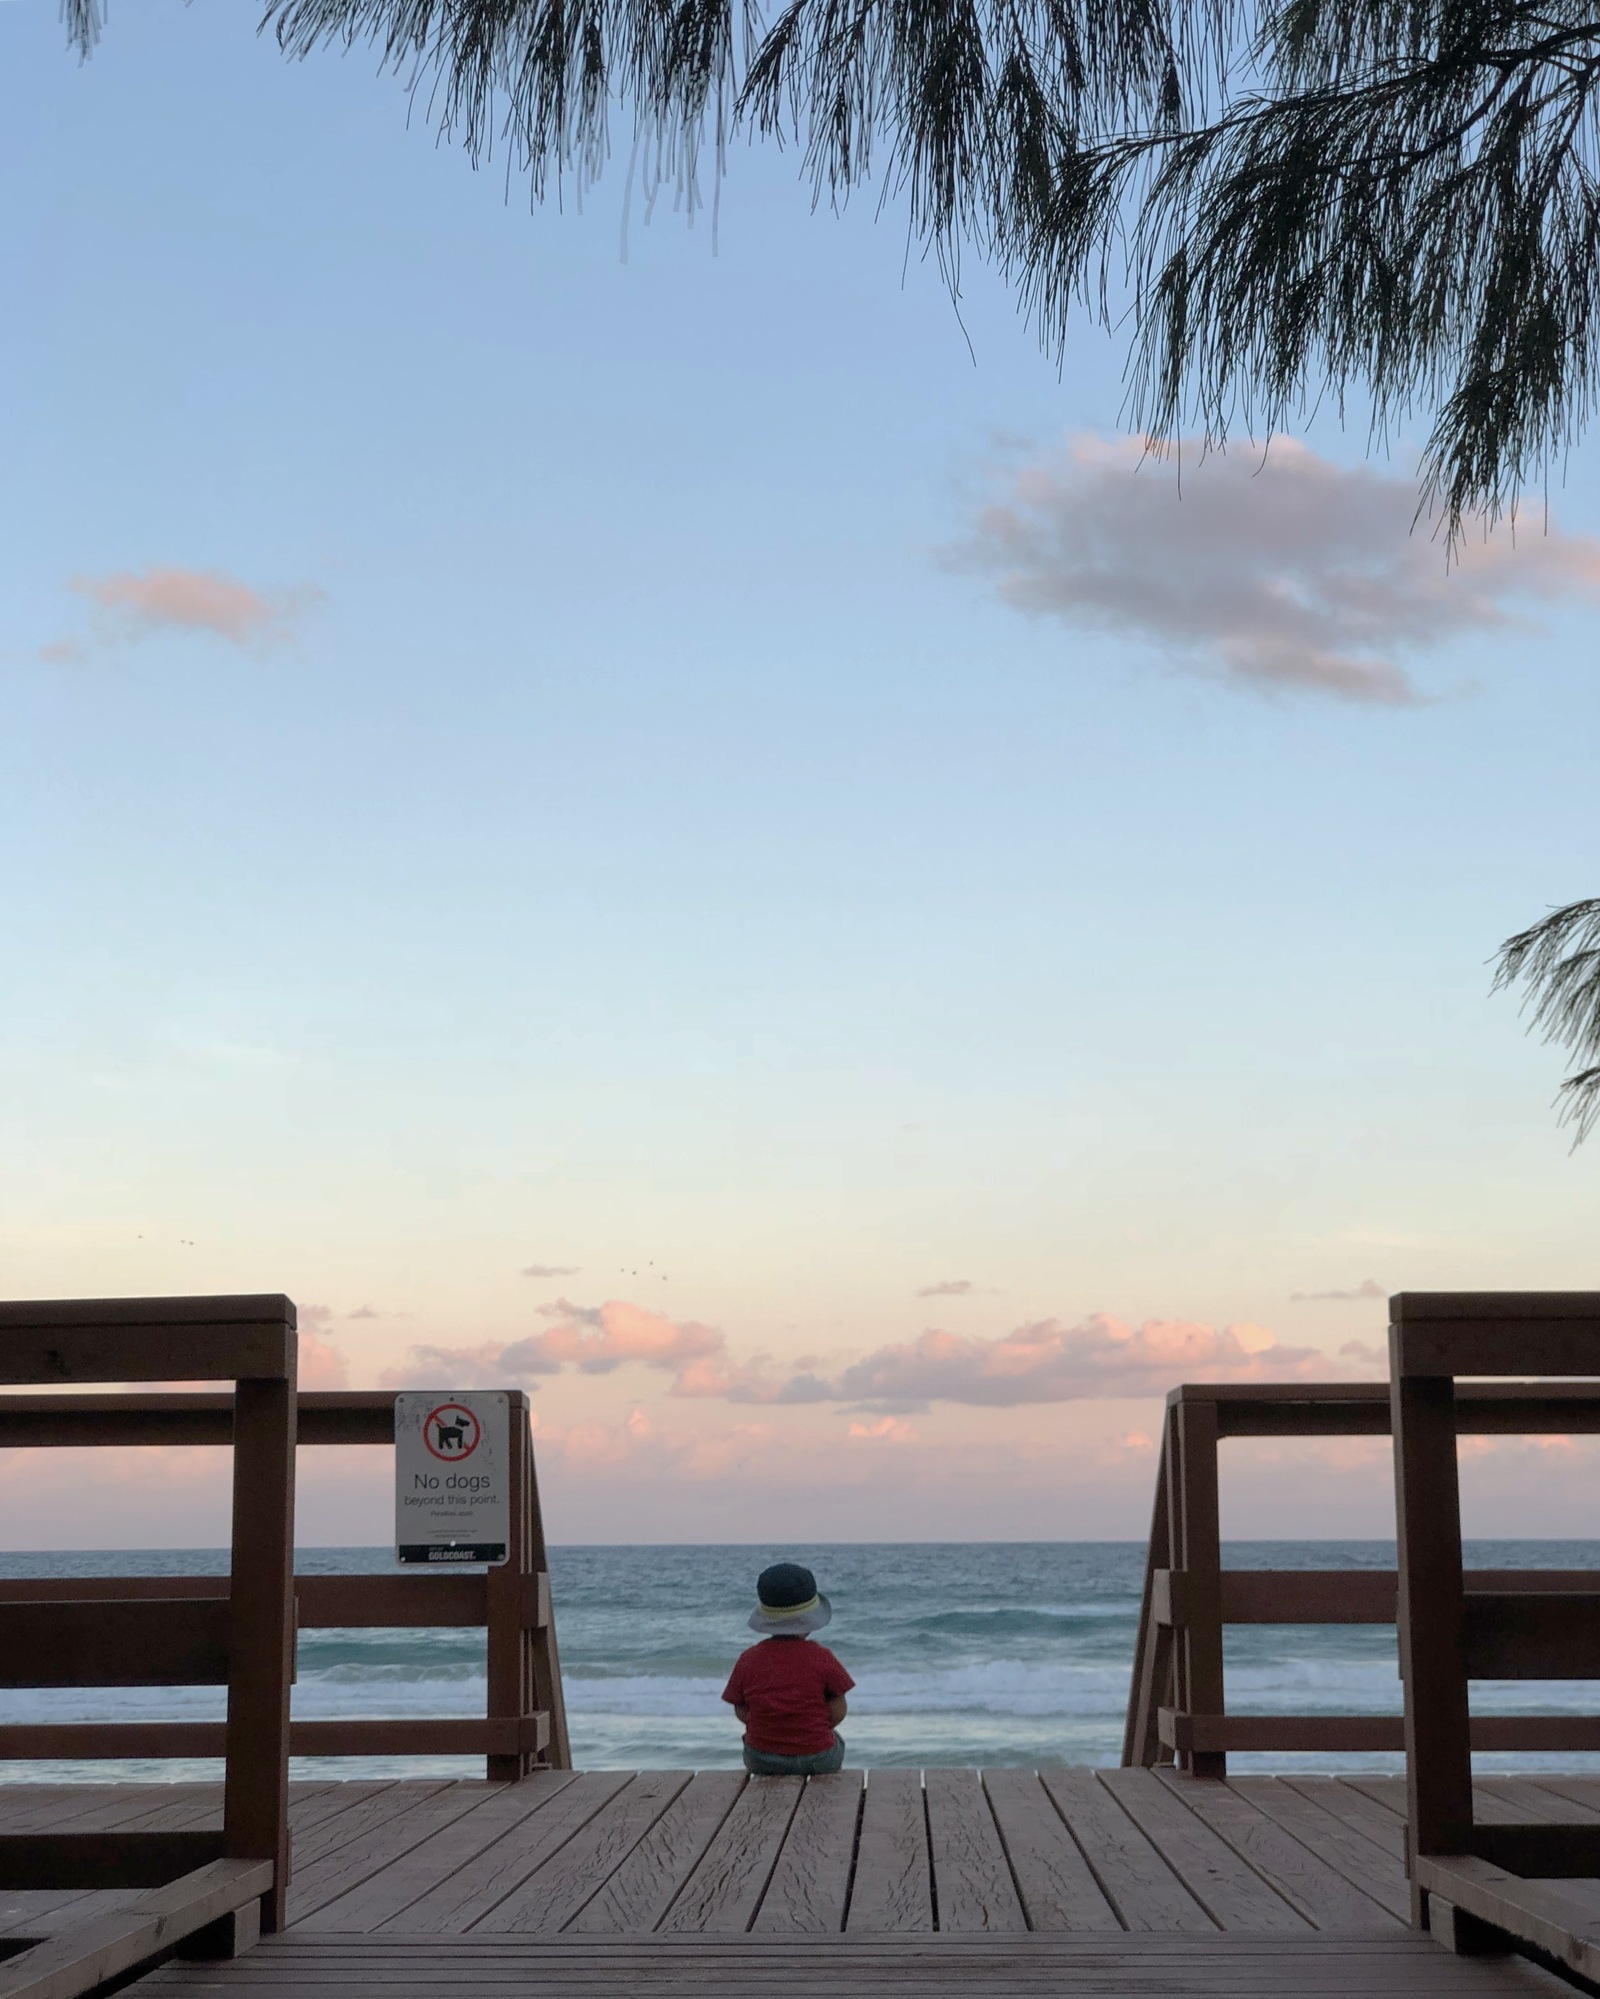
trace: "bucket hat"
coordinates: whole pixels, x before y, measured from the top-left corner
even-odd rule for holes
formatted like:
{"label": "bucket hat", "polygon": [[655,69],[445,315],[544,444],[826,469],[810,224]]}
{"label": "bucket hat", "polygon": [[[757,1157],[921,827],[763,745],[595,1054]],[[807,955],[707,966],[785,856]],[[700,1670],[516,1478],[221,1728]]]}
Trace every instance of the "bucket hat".
{"label": "bucket hat", "polygon": [[806,1635],[827,1626],[833,1613],[828,1599],[818,1592],[814,1572],[802,1565],[784,1562],[772,1565],[763,1571],[757,1581],[758,1606],[747,1621],[750,1629],[764,1636]]}

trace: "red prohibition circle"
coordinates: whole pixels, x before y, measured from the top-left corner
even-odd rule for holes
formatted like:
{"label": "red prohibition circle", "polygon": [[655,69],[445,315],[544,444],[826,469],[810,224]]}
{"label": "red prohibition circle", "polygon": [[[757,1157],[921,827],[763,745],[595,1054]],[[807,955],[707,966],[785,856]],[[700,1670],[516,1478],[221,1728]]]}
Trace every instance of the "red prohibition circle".
{"label": "red prohibition circle", "polygon": [[[427,1450],[438,1460],[452,1464],[463,1462],[475,1452],[482,1438],[481,1426],[472,1411],[457,1403],[447,1402],[429,1411],[422,1424],[422,1439]],[[429,1434],[430,1424],[442,1434],[449,1430],[465,1431],[470,1425],[470,1442],[464,1441],[459,1449],[446,1450],[436,1447]],[[457,1423],[440,1423],[441,1417],[456,1417]]]}

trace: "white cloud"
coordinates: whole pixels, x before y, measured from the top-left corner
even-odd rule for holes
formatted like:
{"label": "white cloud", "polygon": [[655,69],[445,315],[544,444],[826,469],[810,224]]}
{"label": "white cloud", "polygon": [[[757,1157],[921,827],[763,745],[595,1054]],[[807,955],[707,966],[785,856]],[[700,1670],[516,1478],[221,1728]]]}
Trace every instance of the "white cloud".
{"label": "white cloud", "polygon": [[992,576],[1000,599],[1020,611],[1145,642],[1169,661],[1239,685],[1317,693],[1368,704],[1409,705],[1424,699],[1404,659],[1461,635],[1515,625],[1514,600],[1600,595],[1600,541],[1537,528],[1466,539],[1453,566],[1424,522],[1413,529],[1413,483],[1366,466],[1340,467],[1287,437],[1274,439],[1266,453],[1245,449],[1213,456],[1178,479],[1172,464],[1146,457],[1140,442],[1080,436],[1010,472],[1002,496],[981,511],[952,561]]}

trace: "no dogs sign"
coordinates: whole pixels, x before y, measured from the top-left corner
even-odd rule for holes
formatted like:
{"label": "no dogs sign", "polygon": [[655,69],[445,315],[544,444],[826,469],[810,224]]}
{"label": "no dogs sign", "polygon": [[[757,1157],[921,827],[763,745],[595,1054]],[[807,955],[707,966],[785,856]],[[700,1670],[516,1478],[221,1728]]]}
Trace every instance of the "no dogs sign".
{"label": "no dogs sign", "polygon": [[502,1563],[507,1561],[510,1523],[508,1398],[504,1392],[467,1392],[459,1394],[403,1393],[396,1398],[396,1552],[401,1563]]}

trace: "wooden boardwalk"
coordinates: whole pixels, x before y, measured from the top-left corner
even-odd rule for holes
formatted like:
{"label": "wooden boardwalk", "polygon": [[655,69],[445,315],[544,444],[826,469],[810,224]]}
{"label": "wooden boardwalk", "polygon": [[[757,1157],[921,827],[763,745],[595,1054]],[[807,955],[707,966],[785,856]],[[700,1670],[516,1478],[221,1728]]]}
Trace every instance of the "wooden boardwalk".
{"label": "wooden boardwalk", "polygon": [[[516,1991],[604,1999],[637,1992],[851,1994],[886,1981],[902,1996],[958,1990],[979,1975],[986,1999],[1072,1987],[1087,1994],[1504,1994],[1569,1990],[1521,1959],[1459,1960],[1407,1928],[1401,1780],[1385,1777],[1196,1780],[1165,1770],[888,1770],[801,1781],[690,1771],[545,1772],[506,1786],[477,1781],[297,1784],[292,1792],[295,1862],[287,1931],[232,1964],[169,1964],[146,1980],[149,1990],[327,1989],[328,1999]],[[12,1786],[0,1792],[1,1830],[200,1829],[219,1821],[216,1786]],[[1482,1787],[1498,1818],[1600,1817],[1600,1779],[1491,1780]],[[0,1897],[0,1935],[40,1937],[131,1899],[130,1895],[39,1893]]]}

